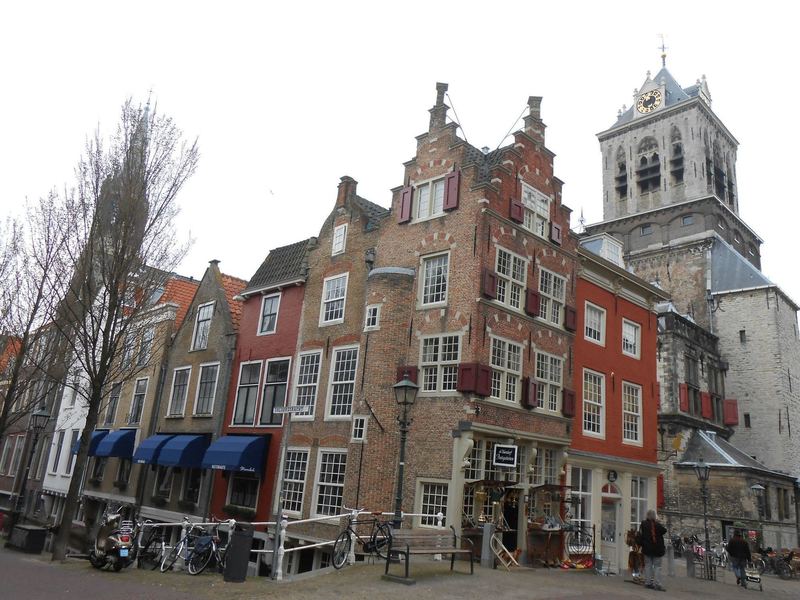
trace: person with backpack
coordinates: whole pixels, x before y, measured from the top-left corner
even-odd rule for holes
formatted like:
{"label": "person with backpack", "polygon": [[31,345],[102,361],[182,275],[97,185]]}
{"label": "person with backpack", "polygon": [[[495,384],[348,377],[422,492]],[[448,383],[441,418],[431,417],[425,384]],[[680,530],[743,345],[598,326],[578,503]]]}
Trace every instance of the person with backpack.
{"label": "person with backpack", "polygon": [[737,585],[741,585],[746,588],[747,584],[744,570],[747,564],[751,559],[751,554],[749,544],[744,539],[740,530],[736,530],[731,540],[727,546],[727,550],[730,557],[733,570],[737,578]]}
{"label": "person with backpack", "polygon": [[667,530],[656,518],[656,512],[651,509],[647,511],[645,520],[641,522],[640,527],[642,550],[645,560],[645,587],[662,591],[667,591],[661,584],[661,562],[665,552],[665,547],[664,536]]}

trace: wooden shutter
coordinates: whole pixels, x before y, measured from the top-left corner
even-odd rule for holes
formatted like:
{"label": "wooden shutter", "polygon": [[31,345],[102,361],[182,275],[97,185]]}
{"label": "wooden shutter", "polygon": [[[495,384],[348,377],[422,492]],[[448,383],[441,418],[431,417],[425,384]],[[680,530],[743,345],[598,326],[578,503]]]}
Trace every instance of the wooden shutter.
{"label": "wooden shutter", "polygon": [[523,379],[521,404],[523,408],[532,409],[537,406],[537,383],[531,378],[527,377]]}
{"label": "wooden shutter", "polygon": [[408,376],[411,381],[416,384],[418,383],[418,367],[414,366],[403,366],[397,367],[396,374],[396,382],[399,382],[403,380],[405,374],[408,373]]}
{"label": "wooden shutter", "polygon": [[458,365],[457,391],[469,393],[475,391],[475,387],[477,370],[477,363],[463,363]]}
{"label": "wooden shutter", "polygon": [[522,202],[512,197],[509,200],[509,216],[510,220],[520,223],[524,222],[524,208]]}
{"label": "wooden shutter", "polygon": [[550,240],[556,244],[561,245],[562,241],[562,231],[561,226],[554,223],[550,223]]}
{"label": "wooden shutter", "polygon": [[566,330],[572,331],[576,331],[577,321],[577,314],[575,309],[571,307],[567,306],[565,309],[565,319],[564,326]]}
{"label": "wooden shutter", "polygon": [[574,417],[575,413],[575,392],[571,390],[564,389],[562,392],[562,415],[566,417]]}
{"label": "wooden shutter", "polygon": [[738,401],[735,399],[725,399],[723,402],[723,423],[730,426],[739,425],[738,412]]}
{"label": "wooden shutter", "polygon": [[445,179],[445,193],[443,205],[443,210],[452,210],[458,208],[459,202],[459,193],[460,171],[456,170],[448,174]]}
{"label": "wooden shutter", "polygon": [[664,491],[664,478],[663,474],[659,474],[657,478],[657,508],[660,509],[665,506]]}
{"label": "wooden shutter", "polygon": [[482,292],[485,297],[492,299],[496,299],[497,277],[495,273],[486,267],[483,272],[482,281]]}
{"label": "wooden shutter", "polygon": [[411,220],[413,189],[410,185],[401,191],[400,209],[398,217],[398,223],[405,223]]}
{"label": "wooden shutter", "polygon": [[482,396],[491,396],[491,368],[479,364],[477,367],[477,372],[475,388],[475,394]]}
{"label": "wooden shutter", "polygon": [[679,410],[685,412],[689,412],[688,386],[685,382],[679,385]]}
{"label": "wooden shutter", "polygon": [[529,315],[534,317],[539,316],[540,308],[540,297],[537,291],[530,288],[526,289],[525,306],[525,312]]}
{"label": "wooden shutter", "polygon": [[701,392],[701,414],[703,418],[709,419],[713,417],[713,411],[712,407],[711,396],[709,392]]}

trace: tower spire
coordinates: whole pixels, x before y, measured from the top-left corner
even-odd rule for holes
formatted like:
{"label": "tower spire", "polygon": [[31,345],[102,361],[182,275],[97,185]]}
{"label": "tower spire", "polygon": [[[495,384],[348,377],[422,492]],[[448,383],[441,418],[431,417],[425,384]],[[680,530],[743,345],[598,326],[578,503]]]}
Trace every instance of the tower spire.
{"label": "tower spire", "polygon": [[662,67],[666,67],[666,52],[667,48],[665,45],[665,38],[664,34],[659,34],[661,39],[661,46],[659,47],[661,51]]}

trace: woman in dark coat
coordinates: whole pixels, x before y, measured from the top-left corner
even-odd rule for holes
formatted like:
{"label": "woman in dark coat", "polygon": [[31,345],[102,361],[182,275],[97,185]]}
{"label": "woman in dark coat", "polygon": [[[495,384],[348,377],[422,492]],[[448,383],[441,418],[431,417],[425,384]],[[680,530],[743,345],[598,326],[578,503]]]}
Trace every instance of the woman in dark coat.
{"label": "woman in dark coat", "polygon": [[740,531],[736,530],[731,540],[727,546],[727,550],[730,557],[733,570],[737,578],[737,584],[747,588],[744,569],[751,558],[750,548],[746,540],[744,540]]}
{"label": "woman in dark coat", "polygon": [[664,536],[667,530],[661,523],[656,520],[656,512],[652,509],[647,511],[647,518],[640,525],[640,530],[642,546],[642,552],[645,558],[645,587],[665,591],[665,589],[661,584],[661,560],[665,553],[665,547]]}

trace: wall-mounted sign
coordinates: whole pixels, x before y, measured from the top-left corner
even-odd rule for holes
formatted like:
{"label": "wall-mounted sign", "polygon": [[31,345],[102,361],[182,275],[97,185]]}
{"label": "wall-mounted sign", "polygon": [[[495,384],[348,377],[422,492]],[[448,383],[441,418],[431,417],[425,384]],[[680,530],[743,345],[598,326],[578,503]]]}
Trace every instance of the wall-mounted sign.
{"label": "wall-mounted sign", "polygon": [[613,483],[617,480],[618,476],[617,472],[614,470],[610,470],[607,475],[608,481]]}
{"label": "wall-mounted sign", "polygon": [[493,447],[493,466],[496,466],[510,468],[514,468],[517,466],[518,446],[514,445],[507,445],[495,444]]}

